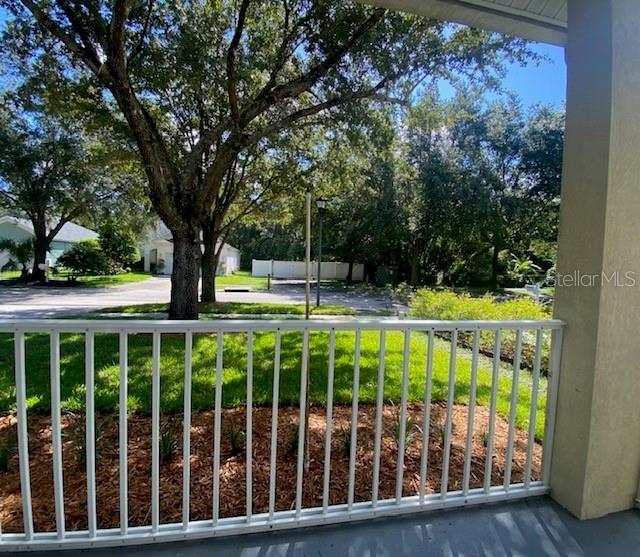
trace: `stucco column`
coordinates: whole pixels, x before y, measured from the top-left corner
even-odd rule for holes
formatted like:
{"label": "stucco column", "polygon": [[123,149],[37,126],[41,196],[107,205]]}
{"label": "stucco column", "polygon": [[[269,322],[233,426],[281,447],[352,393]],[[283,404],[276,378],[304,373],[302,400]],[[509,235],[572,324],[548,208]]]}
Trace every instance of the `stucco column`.
{"label": "stucco column", "polygon": [[552,497],[580,518],[589,518],[632,507],[637,494],[640,475],[640,5],[637,0],[569,0],[567,129],[560,226],[556,316],[568,323],[565,335],[551,476]]}

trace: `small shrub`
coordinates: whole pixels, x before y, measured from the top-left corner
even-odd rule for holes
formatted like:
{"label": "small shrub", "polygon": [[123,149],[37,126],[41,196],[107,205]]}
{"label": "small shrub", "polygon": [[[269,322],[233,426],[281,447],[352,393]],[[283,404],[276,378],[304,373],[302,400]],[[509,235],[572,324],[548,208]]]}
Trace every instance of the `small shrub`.
{"label": "small shrub", "polygon": [[2,444],[0,444],[0,473],[6,473],[9,469],[9,463],[11,459],[15,453],[17,448],[17,437],[16,432],[14,427],[9,432],[6,441]]}
{"label": "small shrub", "polygon": [[58,263],[71,272],[71,278],[73,279],[79,276],[107,274],[110,270],[109,263],[97,240],[84,240],[75,244],[70,250],[65,253],[58,259]]}
{"label": "small shrub", "polygon": [[[78,417],[73,414],[68,415],[74,420],[71,425],[64,429],[62,435],[63,439],[70,442],[72,451],[75,458],[80,464],[86,464],[86,458],[87,449],[86,438],[86,423],[83,419]],[[111,427],[112,419],[95,420],[95,455],[97,460],[100,449],[100,442],[105,434]]]}
{"label": "small shrub", "polygon": [[480,433],[480,435],[481,441],[484,448],[487,448],[488,446],[489,439],[489,435],[487,431],[484,431]]}
{"label": "small shrub", "polygon": [[[438,291],[430,289],[420,289],[411,299],[409,313],[411,317],[422,319],[447,320],[544,320],[550,318],[550,309],[541,303],[527,297],[514,298],[500,301],[489,295],[475,298],[466,293],[459,294],[451,291]],[[522,356],[522,366],[532,368],[535,354],[535,336],[527,332],[523,335]],[[513,360],[515,349],[515,331],[502,331],[500,359]],[[493,355],[495,331],[485,330],[480,332],[480,349],[484,354]],[[459,345],[469,347],[473,344],[473,333],[463,331],[458,334]],[[542,372],[545,375],[548,364],[548,339],[546,335],[543,347]],[[450,338],[448,333],[443,333],[442,337]]]}
{"label": "small shrub", "polygon": [[336,432],[335,436],[338,446],[342,452],[346,455],[350,455],[351,447],[351,432],[349,428],[343,427]]}
{"label": "small shrub", "polygon": [[550,315],[549,309],[542,304],[528,297],[514,298],[504,301],[498,301],[490,295],[475,298],[466,293],[459,294],[451,291],[438,291],[431,289],[420,289],[412,296],[410,304],[410,315],[415,318],[442,320],[493,320],[548,319]]}
{"label": "small shrub", "polygon": [[229,441],[232,456],[236,456],[241,455],[245,448],[245,432],[240,428],[236,427],[235,422],[232,418],[226,427],[225,431]]}
{"label": "small shrub", "polygon": [[[405,452],[413,442],[418,434],[422,431],[415,417],[408,413],[405,419],[404,443]],[[391,400],[390,404],[393,408],[394,421],[393,422],[394,440],[396,444],[396,447],[399,451],[401,436],[401,430],[402,422],[400,409],[395,407],[395,406]]]}
{"label": "small shrub", "polygon": [[167,462],[171,460],[177,448],[176,432],[173,423],[169,422],[164,422],[160,428],[160,460],[163,462]]}
{"label": "small shrub", "polygon": [[285,442],[285,451],[287,455],[292,456],[296,456],[298,451],[299,437],[299,431],[297,426],[288,437]]}

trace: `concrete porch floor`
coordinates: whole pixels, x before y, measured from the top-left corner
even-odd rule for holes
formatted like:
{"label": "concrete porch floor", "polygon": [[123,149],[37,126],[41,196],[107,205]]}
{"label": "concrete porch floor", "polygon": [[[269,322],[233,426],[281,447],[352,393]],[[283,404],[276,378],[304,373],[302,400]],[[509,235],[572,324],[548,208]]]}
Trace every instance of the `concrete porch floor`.
{"label": "concrete porch floor", "polygon": [[589,521],[579,521],[547,497],[522,501],[428,513],[417,515],[340,525],[225,538],[118,548],[40,553],[23,553],[19,555],[70,557],[81,555],[105,556],[192,557],[209,555],[219,557],[322,557],[477,556],[623,556],[640,556],[640,511],[632,510]]}

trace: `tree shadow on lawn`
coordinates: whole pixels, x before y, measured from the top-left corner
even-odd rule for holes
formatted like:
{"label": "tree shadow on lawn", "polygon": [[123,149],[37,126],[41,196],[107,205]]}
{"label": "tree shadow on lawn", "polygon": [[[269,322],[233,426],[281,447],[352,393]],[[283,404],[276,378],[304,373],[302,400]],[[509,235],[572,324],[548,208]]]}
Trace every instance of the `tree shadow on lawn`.
{"label": "tree shadow on lawn", "polygon": [[[128,339],[128,412],[147,414],[151,412],[152,373],[152,334],[129,334]],[[95,405],[98,412],[115,412],[119,408],[119,340],[117,334],[95,334]],[[85,410],[85,375],[84,334],[61,334],[61,395],[63,412],[76,412]],[[184,334],[163,334],[161,338],[161,411],[171,413],[182,413],[184,396],[184,358],[185,338]],[[50,384],[49,335],[29,333],[26,337],[27,391],[29,409],[41,413],[50,412]],[[217,334],[193,334],[192,410],[208,410],[214,407],[217,351]],[[225,407],[244,405],[246,401],[247,333],[226,333],[224,337],[222,402]],[[275,332],[256,332],[253,336],[253,400],[256,407],[272,404],[275,345]],[[299,404],[303,334],[299,332],[282,332],[281,337],[280,404]],[[329,331],[309,333],[309,403],[326,405],[329,353]],[[337,331],[335,353],[334,404],[349,404],[352,398],[355,351],[355,332]],[[378,331],[363,331],[361,336],[359,398],[362,403],[375,403],[377,397],[380,339]],[[401,398],[403,362],[404,332],[388,332],[386,336],[384,401],[398,404]],[[423,401],[427,363],[427,334],[412,331],[410,347],[408,401]],[[15,387],[13,373],[13,336],[4,333],[0,338],[0,412],[12,411],[15,407]],[[436,339],[433,361],[432,402],[447,401],[449,375],[450,345],[446,340]],[[456,360],[455,403],[468,404],[470,391],[471,360],[469,351],[458,347]],[[491,396],[492,359],[480,357],[478,367],[477,402],[487,407]],[[511,376],[507,365],[499,378],[498,412],[505,417],[510,412]],[[528,427],[531,388],[525,384],[518,391],[516,422],[519,428]],[[541,384],[536,430],[540,439],[544,423],[545,384]]]}

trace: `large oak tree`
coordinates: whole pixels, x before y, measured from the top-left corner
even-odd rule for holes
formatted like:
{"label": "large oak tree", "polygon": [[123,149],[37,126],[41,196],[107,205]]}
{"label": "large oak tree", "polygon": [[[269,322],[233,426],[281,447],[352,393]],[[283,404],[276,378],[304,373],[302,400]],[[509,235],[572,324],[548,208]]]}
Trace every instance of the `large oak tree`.
{"label": "large oak tree", "polygon": [[421,80],[455,71],[472,71],[495,66],[503,54],[523,55],[522,43],[466,28],[449,27],[439,22],[353,3],[322,0],[55,0],[1,0],[15,16],[8,29],[21,49],[35,60],[53,52],[64,68],[58,75],[108,107],[125,122],[147,173],[149,196],[157,213],[173,234],[174,253],[170,318],[196,318],[201,251],[200,236],[203,224],[220,198],[219,193],[238,155],[285,131],[326,113],[340,113],[356,119],[365,101],[408,95]]}

